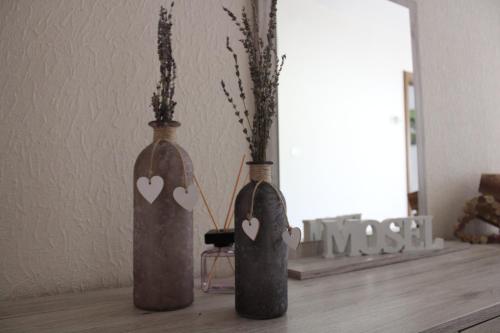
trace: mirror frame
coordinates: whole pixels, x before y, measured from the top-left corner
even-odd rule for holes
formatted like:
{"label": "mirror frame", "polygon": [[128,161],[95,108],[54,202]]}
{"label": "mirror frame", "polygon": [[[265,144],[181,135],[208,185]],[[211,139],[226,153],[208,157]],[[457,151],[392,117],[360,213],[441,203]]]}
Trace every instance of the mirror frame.
{"label": "mirror frame", "polygon": [[[425,173],[426,166],[425,159],[426,158],[425,151],[426,144],[425,139],[423,103],[422,96],[421,73],[419,40],[418,35],[418,7],[415,0],[386,0],[408,8],[410,13],[410,26],[412,45],[413,67],[413,77],[415,93],[417,137],[418,168],[419,182],[419,192],[418,196],[419,208],[419,215],[428,215],[428,209],[427,194],[425,183],[426,182]],[[280,188],[279,167],[279,105],[277,105],[277,115],[270,132],[270,139],[268,149],[269,160],[275,161],[275,166],[273,169],[273,179]],[[271,0],[258,0],[257,5],[259,20],[260,31],[266,31],[267,21]],[[279,31],[277,31],[277,40],[279,37]]]}

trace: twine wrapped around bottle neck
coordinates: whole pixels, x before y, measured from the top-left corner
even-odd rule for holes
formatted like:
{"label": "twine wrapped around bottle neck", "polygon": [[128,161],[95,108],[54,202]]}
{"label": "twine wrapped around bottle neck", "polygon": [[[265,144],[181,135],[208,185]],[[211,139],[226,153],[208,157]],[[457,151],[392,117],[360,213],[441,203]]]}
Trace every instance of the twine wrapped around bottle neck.
{"label": "twine wrapped around bottle neck", "polygon": [[154,133],[153,134],[153,142],[155,142],[159,140],[167,140],[172,142],[176,142],[176,135],[177,127],[173,126],[167,126],[153,126]]}
{"label": "twine wrapped around bottle neck", "polygon": [[272,179],[272,164],[251,164],[249,165],[250,169],[250,179],[257,182],[261,181],[265,181],[266,182],[271,183]]}

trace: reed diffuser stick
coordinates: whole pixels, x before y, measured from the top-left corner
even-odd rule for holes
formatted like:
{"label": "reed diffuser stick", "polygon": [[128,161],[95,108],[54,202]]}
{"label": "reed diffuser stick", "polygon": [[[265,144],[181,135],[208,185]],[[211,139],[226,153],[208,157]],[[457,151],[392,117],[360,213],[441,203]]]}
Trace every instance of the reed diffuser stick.
{"label": "reed diffuser stick", "polygon": [[193,176],[193,178],[198,189],[201,195],[205,206],[209,214],[213,224],[214,224],[216,230],[219,231],[219,229],[212,212],[208,204],[207,200],[197,179],[196,176]]}
{"label": "reed diffuser stick", "polygon": [[234,186],[226,216],[224,224],[224,231],[227,231],[229,224],[230,224],[231,212],[233,206],[234,200],[238,186],[240,180],[243,167],[246,157],[245,153],[242,157],[239,170],[238,173]]}
{"label": "reed diffuser stick", "polygon": [[[234,219],[234,207],[230,207],[232,208],[231,211],[229,220],[227,224],[227,228],[229,228],[231,225],[231,223]],[[243,183],[241,187],[242,187],[247,184],[250,180],[250,175],[248,172],[246,178],[245,176],[245,181]]]}
{"label": "reed diffuser stick", "polygon": [[216,265],[218,258],[219,260],[220,254],[218,253],[216,257],[215,257],[209,273],[208,276],[208,285],[210,286],[214,275],[216,270]]}
{"label": "reed diffuser stick", "polygon": [[227,260],[233,272],[235,272],[235,269],[232,263],[230,258],[228,257],[226,257]]}

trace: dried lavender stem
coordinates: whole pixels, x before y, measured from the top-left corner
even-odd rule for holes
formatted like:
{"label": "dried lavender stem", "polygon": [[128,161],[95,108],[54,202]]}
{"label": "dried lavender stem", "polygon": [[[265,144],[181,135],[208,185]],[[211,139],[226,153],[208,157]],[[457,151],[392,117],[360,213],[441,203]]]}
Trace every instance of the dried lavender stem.
{"label": "dried lavender stem", "polygon": [[[251,19],[245,9],[241,10],[241,20],[231,11],[223,6],[223,9],[243,36],[240,41],[247,55],[251,79],[253,85],[252,89],[256,108],[251,121],[246,103],[246,96],[244,92],[237,55],[230,45],[228,37],[226,47],[233,57],[235,64],[235,71],[246,120],[252,136],[249,137],[245,127],[244,132],[249,143],[252,158],[254,162],[266,162],[266,151],[270,135],[270,130],[273,120],[276,115],[277,99],[277,92],[279,84],[279,77],[282,71],[285,57],[283,55],[280,63],[275,44],[276,38],[276,22],[277,0],[272,0],[268,23],[268,29],[264,43],[260,35],[257,19],[257,4],[252,1],[252,15]],[[242,123],[233,99],[229,95],[224,84],[223,89],[229,102],[236,111],[240,123]]]}

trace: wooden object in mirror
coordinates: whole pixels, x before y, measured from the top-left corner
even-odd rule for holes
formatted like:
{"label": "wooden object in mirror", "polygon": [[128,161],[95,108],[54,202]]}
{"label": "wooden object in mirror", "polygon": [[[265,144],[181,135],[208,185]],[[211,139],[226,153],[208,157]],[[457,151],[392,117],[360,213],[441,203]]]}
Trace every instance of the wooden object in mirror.
{"label": "wooden object in mirror", "polygon": [[455,236],[465,242],[476,243],[500,243],[500,232],[472,234],[466,230],[466,226],[471,222],[475,220],[480,220],[496,228],[500,228],[500,175],[488,174],[483,174],[480,181],[479,190],[481,195],[467,201],[463,209],[464,215],[460,217],[454,231]]}
{"label": "wooden object in mirror", "polygon": [[500,174],[482,174],[481,179],[479,187],[479,192],[483,194],[484,195],[490,195],[494,197],[498,201],[500,201]]}

